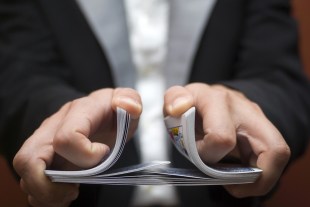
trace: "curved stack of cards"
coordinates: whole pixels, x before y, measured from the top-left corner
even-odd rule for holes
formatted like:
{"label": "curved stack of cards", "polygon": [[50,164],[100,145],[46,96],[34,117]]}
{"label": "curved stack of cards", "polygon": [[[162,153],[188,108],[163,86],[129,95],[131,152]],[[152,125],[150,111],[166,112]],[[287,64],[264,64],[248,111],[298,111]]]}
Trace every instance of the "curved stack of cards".
{"label": "curved stack of cards", "polygon": [[169,167],[170,161],[155,161],[147,163],[142,163],[118,169],[111,169],[121,155],[126,143],[127,135],[130,123],[130,115],[123,109],[117,107],[117,132],[115,145],[108,156],[102,160],[101,164],[89,169],[73,171],[51,170],[45,170],[45,174],[54,182],[75,183],[97,184],[116,185],[180,185],[184,186],[189,185],[218,185],[237,184],[252,183],[258,178],[262,171],[261,169],[229,163],[220,163],[210,166],[203,162],[200,157],[197,150],[195,138],[195,108],[192,107],[180,117],[166,117],[164,120],[168,133],[173,144],[181,154],[189,160],[193,164],[193,168],[189,169],[177,168],[173,168]]}

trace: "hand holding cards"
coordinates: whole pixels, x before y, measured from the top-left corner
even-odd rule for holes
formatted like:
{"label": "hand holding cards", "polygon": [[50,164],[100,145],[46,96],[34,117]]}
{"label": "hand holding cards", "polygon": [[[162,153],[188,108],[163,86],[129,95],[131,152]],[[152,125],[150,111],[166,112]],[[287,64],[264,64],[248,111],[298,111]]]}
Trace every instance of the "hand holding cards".
{"label": "hand holding cards", "polygon": [[148,163],[143,163],[119,169],[109,170],[117,161],[121,154],[125,145],[130,121],[130,117],[128,113],[118,107],[117,112],[117,135],[115,145],[108,156],[104,158],[100,164],[90,169],[74,171],[45,170],[46,175],[50,177],[53,182],[81,183],[96,184],[125,185],[218,185],[235,184],[250,183],[255,181],[262,171],[260,169],[238,165],[220,165],[209,166],[200,159],[196,146],[195,137],[195,108],[190,109],[179,118],[167,117],[164,120],[170,136],[173,143],[180,153],[198,168],[192,169],[168,168],[169,161],[155,161]]}

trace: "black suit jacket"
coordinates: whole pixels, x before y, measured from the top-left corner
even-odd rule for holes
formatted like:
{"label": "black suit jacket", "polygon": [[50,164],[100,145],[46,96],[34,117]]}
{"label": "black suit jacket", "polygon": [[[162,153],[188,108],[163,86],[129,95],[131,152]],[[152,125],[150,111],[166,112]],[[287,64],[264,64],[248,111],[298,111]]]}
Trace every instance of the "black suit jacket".
{"label": "black suit jacket", "polygon": [[[74,0],[0,0],[0,120],[1,152],[11,160],[23,142],[39,125],[45,118],[53,113],[62,105],[68,101],[84,95],[96,89],[114,86],[108,60]],[[195,57],[193,61],[190,76],[187,82],[221,83],[241,91],[249,98],[260,105],[268,118],[276,125],[283,135],[291,148],[293,160],[303,152],[307,143],[310,113],[310,107],[309,85],[302,72],[298,55],[296,24],[290,16],[289,0],[218,0],[210,19],[209,23],[205,28]],[[183,206],[197,206],[201,205],[220,206],[234,205],[241,206],[250,206],[250,202],[255,205],[256,199],[244,199],[236,201],[219,187],[179,187]],[[96,206],[92,201],[115,206],[124,206],[129,200],[131,187],[109,187],[87,186],[81,188],[81,195],[74,205],[84,206]],[[131,154],[125,159],[121,159],[118,165],[128,165],[137,161],[133,144],[129,143],[124,153]],[[190,164],[180,156],[174,154],[174,162],[176,166],[186,166]]]}

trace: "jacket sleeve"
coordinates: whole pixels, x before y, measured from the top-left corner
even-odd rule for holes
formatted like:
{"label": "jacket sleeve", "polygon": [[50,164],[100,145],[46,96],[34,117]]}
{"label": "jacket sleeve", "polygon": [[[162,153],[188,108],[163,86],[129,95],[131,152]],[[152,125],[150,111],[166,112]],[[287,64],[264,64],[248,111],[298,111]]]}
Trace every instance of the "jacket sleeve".
{"label": "jacket sleeve", "polygon": [[309,83],[303,71],[298,54],[298,35],[295,21],[290,14],[290,5],[288,0],[252,0],[248,2],[244,30],[235,67],[234,78],[223,83],[226,85],[241,91],[250,99],[260,105],[266,115],[281,132],[291,149],[292,153],[291,159],[294,159],[303,153],[307,145],[307,141],[309,137],[310,115],[310,102]]}
{"label": "jacket sleeve", "polygon": [[44,18],[36,7],[35,1],[23,0],[2,0],[0,3],[0,115],[0,145],[1,153],[5,155],[10,162],[21,145],[25,140],[40,124],[44,119],[56,111],[65,103],[75,98],[82,96],[84,94],[72,87],[72,71],[65,63],[61,57],[56,44],[53,40],[53,34],[48,28]]}

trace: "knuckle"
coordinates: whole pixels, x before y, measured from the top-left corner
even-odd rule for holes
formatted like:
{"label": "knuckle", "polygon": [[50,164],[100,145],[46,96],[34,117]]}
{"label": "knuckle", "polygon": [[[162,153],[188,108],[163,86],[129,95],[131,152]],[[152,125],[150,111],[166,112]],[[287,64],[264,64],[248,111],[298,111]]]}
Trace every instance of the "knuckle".
{"label": "knuckle", "polygon": [[288,162],[289,159],[291,155],[291,151],[288,145],[286,144],[278,144],[273,150],[273,152],[277,158],[278,158],[280,162],[284,163]]}
{"label": "knuckle", "polygon": [[213,95],[218,98],[224,100],[228,100],[230,97],[230,93],[229,91],[218,88],[215,88],[213,91]]}
{"label": "knuckle", "polygon": [[68,103],[69,104],[68,108],[69,106],[69,109],[75,108],[80,106],[80,105],[84,104],[86,97],[82,97],[82,98],[75,99]]}
{"label": "knuckle", "polygon": [[56,134],[53,140],[53,146],[56,152],[62,149],[66,148],[70,145],[71,141],[72,136],[73,138],[74,132],[72,130],[66,131],[62,129],[60,129]]}
{"label": "knuckle", "polygon": [[22,177],[25,172],[27,172],[29,160],[30,159],[25,153],[19,152],[15,155],[15,156],[13,160],[13,166],[16,172]]}
{"label": "knuckle", "polygon": [[24,169],[23,168],[22,166],[26,165],[25,164],[22,158],[22,156],[20,156],[20,153],[17,153],[14,158],[13,161],[13,166],[16,171],[17,171],[18,175],[21,170],[20,168]]}
{"label": "knuckle", "polygon": [[207,132],[208,137],[212,138],[213,142],[219,146],[223,146],[223,147],[231,149],[235,147],[236,143],[236,139],[234,135],[232,133],[220,131],[213,131],[209,130],[209,132]]}
{"label": "knuckle", "polygon": [[251,107],[252,111],[253,111],[259,114],[263,114],[263,112],[261,108],[257,103],[250,101],[248,102],[250,102],[249,106]]}
{"label": "knuckle", "polygon": [[75,100],[70,100],[72,101],[67,101],[67,102],[63,104],[65,105],[63,105],[59,108],[57,112],[50,116],[51,117],[56,116],[54,115],[60,112],[65,112],[69,109],[70,109],[71,106],[73,101]]}
{"label": "knuckle", "polygon": [[43,127],[47,126],[50,121],[51,121],[52,117],[49,117],[47,118],[41,123],[41,127]]}
{"label": "knuckle", "polygon": [[239,187],[235,186],[234,186],[229,189],[229,193],[234,197],[239,199],[243,198],[247,196]]}
{"label": "knuckle", "polygon": [[44,195],[40,196],[40,201],[50,205],[51,206],[65,206],[65,204],[69,203],[76,199],[77,198],[79,193],[78,189],[74,189],[74,191],[71,187],[71,189],[64,188],[66,189],[66,191],[62,190],[53,191],[49,192],[46,192]]}

